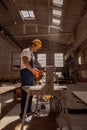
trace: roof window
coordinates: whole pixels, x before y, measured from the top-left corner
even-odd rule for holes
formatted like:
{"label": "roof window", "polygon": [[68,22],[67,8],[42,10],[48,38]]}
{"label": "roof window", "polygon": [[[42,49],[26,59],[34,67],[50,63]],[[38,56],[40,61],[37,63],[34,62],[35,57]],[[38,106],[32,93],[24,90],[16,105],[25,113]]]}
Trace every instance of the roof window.
{"label": "roof window", "polygon": [[34,20],[35,19],[34,12],[31,10],[22,10],[21,9],[20,14],[23,20]]}

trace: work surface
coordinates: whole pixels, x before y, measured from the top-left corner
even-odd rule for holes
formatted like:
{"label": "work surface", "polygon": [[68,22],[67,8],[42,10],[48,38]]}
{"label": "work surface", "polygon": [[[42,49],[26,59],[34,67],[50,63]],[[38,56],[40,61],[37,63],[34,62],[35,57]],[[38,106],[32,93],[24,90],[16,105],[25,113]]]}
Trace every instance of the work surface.
{"label": "work surface", "polygon": [[15,89],[20,87],[20,83],[11,85],[1,86],[0,89],[0,94],[2,94]]}
{"label": "work surface", "polygon": [[[42,90],[43,87],[45,87],[45,85],[37,85],[33,86],[24,86],[24,88],[26,88],[32,91],[33,90]],[[67,89],[67,87],[66,86],[54,85],[53,89],[54,87],[54,91],[58,90]]]}
{"label": "work surface", "polygon": [[[0,94],[2,94],[9,91],[13,90],[20,87],[20,84],[14,84],[12,85],[7,85],[2,87],[1,85],[0,90]],[[33,86],[23,86],[28,89],[29,87],[29,90],[33,91],[34,90],[42,90],[42,88],[46,85],[37,85]],[[67,89],[67,87],[66,86],[54,85],[54,91],[58,90]]]}
{"label": "work surface", "polygon": [[67,87],[66,86],[54,85],[52,89],[52,87],[48,87],[45,85],[37,85],[33,86],[24,86],[23,88],[26,92],[30,92],[30,94],[52,94],[62,90],[67,90]]}

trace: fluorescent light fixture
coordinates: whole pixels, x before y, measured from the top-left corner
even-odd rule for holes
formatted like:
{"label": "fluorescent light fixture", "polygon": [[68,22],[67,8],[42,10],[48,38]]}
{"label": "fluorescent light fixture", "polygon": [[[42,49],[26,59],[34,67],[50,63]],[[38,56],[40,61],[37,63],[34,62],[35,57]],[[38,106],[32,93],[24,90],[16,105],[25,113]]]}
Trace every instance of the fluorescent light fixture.
{"label": "fluorescent light fixture", "polygon": [[53,16],[61,17],[62,13],[62,11],[53,9]]}
{"label": "fluorescent light fixture", "polygon": [[60,8],[63,4],[63,0],[53,0],[53,4],[57,6],[60,6]]}
{"label": "fluorescent light fixture", "polygon": [[20,14],[23,20],[34,20],[35,19],[34,12],[31,10],[22,10],[21,9]]}
{"label": "fluorescent light fixture", "polygon": [[60,24],[60,20],[56,19],[53,18],[52,20],[53,24],[59,25]]}

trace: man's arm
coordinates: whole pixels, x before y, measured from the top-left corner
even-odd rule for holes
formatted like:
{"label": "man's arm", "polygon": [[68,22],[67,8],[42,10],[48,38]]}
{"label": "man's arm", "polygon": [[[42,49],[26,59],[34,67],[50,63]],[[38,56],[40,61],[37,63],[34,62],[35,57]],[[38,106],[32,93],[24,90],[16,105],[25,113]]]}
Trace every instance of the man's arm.
{"label": "man's arm", "polygon": [[33,69],[28,60],[28,57],[26,56],[21,57],[23,58],[23,62],[27,69],[31,71],[33,70],[31,69]]}

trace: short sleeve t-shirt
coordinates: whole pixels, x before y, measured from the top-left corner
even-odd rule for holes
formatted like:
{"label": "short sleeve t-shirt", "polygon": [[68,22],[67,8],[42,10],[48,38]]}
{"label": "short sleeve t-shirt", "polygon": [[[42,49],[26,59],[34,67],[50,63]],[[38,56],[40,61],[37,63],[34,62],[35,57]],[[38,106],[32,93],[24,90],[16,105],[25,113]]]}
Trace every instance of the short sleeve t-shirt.
{"label": "short sleeve t-shirt", "polygon": [[24,65],[22,57],[24,56],[28,57],[28,61],[32,60],[31,59],[31,55],[34,61],[35,59],[35,58],[33,54],[30,50],[30,48],[26,48],[22,51],[21,56],[21,69],[23,69],[27,67]]}

